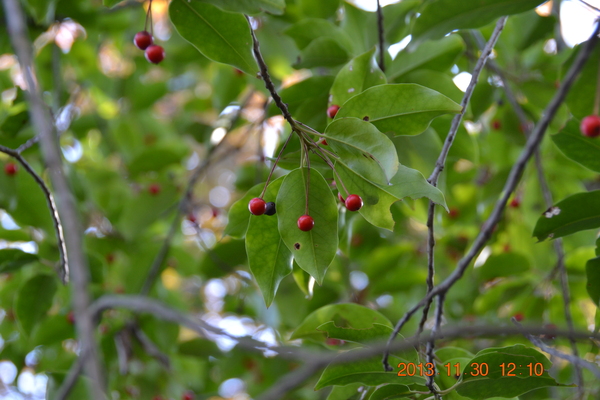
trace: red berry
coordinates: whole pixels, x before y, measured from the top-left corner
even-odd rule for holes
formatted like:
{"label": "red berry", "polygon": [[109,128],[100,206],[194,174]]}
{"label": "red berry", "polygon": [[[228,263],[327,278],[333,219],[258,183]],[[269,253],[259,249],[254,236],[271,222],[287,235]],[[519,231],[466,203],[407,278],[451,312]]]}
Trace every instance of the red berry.
{"label": "red berry", "polygon": [[253,215],[257,215],[258,216],[264,214],[266,210],[266,203],[263,199],[259,198],[253,198],[249,203],[249,210]]}
{"label": "red berry", "polygon": [[141,31],[141,32],[136,33],[134,37],[134,43],[139,49],[144,50],[153,44],[153,38],[151,34],[149,32],[145,31]]}
{"label": "red berry", "polygon": [[345,200],[341,194],[341,192],[338,192],[338,199],[339,199],[341,203],[345,203]]}
{"label": "red berry", "polygon": [[514,208],[518,208],[520,205],[520,200],[517,198],[513,198],[510,203],[510,207]]}
{"label": "red berry", "polygon": [[304,215],[299,218],[297,222],[298,226],[299,229],[303,231],[309,231],[313,229],[314,225],[314,221],[312,217],[308,215]]}
{"label": "red berry", "polygon": [[197,221],[196,217],[193,213],[189,213],[187,217],[188,221],[193,222],[191,223],[196,223]]}
{"label": "red berry", "polygon": [[521,313],[516,313],[514,316],[515,320],[519,322],[520,322],[524,319],[524,315]]}
{"label": "red berry", "polygon": [[113,263],[115,259],[115,255],[112,253],[108,253],[105,255],[105,259],[108,265]]}
{"label": "red berry", "polygon": [[[543,338],[550,340],[552,340],[556,338],[556,335],[552,333],[548,333],[544,335],[543,334]],[[556,330],[557,328],[558,327],[554,324],[550,323],[544,326],[545,329],[550,330]]]}
{"label": "red berry", "polygon": [[341,106],[335,105],[331,105],[327,110],[327,114],[329,118],[333,119],[336,115],[340,107]]}
{"label": "red berry", "polygon": [[69,311],[69,312],[66,316],[67,322],[71,324],[74,324],[75,322],[75,317],[73,311]]}
{"label": "red berry", "polygon": [[183,394],[182,399],[183,400],[194,400],[195,397],[193,392],[189,391],[187,391]]}
{"label": "red berry", "polygon": [[327,143],[326,139],[322,139],[320,143],[323,145],[325,145],[325,146],[329,144]]}
{"label": "red berry", "polygon": [[591,137],[596,137],[600,135],[600,116],[595,115],[591,115],[586,117],[581,121],[580,128],[581,132],[584,136]]}
{"label": "red berry", "polygon": [[152,63],[157,64],[161,62],[165,57],[165,52],[163,48],[161,46],[157,45],[150,45],[145,51],[145,56],[148,61]]}
{"label": "red berry", "polygon": [[449,211],[449,218],[454,219],[458,217],[460,213],[458,209],[456,208],[451,208]]}
{"label": "red berry", "polygon": [[332,346],[337,346],[341,345],[345,343],[343,340],[332,338],[327,338],[326,340],[326,344]]}
{"label": "red berry", "polygon": [[4,169],[5,173],[9,176],[13,176],[17,173],[18,169],[18,166],[14,163],[10,162],[6,164],[5,163]]}
{"label": "red berry", "polygon": [[498,120],[493,120],[492,123],[492,129],[495,130],[499,130],[501,127],[501,122]]}
{"label": "red berry", "polygon": [[363,202],[361,197],[357,195],[353,194],[350,194],[345,201],[345,205],[348,210],[353,211],[358,211],[363,206]]}
{"label": "red berry", "polygon": [[161,189],[160,185],[155,183],[153,184],[151,184],[148,188],[149,193],[152,195],[156,195],[160,193]]}

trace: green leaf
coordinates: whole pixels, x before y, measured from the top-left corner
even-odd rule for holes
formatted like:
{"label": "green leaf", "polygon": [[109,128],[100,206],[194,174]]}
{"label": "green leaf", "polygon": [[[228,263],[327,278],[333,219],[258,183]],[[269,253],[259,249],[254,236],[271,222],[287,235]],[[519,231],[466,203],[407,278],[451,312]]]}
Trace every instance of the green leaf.
{"label": "green leaf", "polygon": [[551,136],[552,140],[565,156],[587,168],[596,172],[600,172],[600,144],[596,138],[590,138],[581,134],[579,127],[580,121],[572,119],[567,124],[559,133]]}
{"label": "green leaf", "polygon": [[[583,119],[584,117],[594,113],[594,103],[596,95],[596,90],[598,79],[598,66],[600,62],[600,48],[595,45],[588,60],[584,65],[566,98],[566,102],[573,116],[578,119]],[[568,62],[565,67],[565,71],[583,49],[586,43],[586,41],[576,46]]]}
{"label": "green leaf", "polygon": [[[278,221],[279,231],[284,242],[292,254],[299,267],[315,278],[318,284],[322,283],[326,271],[335,256],[338,246],[338,214],[337,203],[327,183],[320,173],[314,169],[300,168],[289,173],[285,178],[277,196],[276,204],[278,205]],[[307,200],[308,202],[308,213],[314,220],[314,228],[306,232],[298,229],[297,222],[298,218],[306,213],[305,206]],[[306,198],[306,186],[310,183],[308,191],[308,200]]]}
{"label": "green leaf", "polygon": [[363,395],[363,390],[358,390],[364,385],[358,384],[351,384],[344,386],[334,386],[332,390],[328,396],[326,400],[359,400]]}
{"label": "green leaf", "polygon": [[43,318],[52,305],[53,299],[57,288],[56,279],[53,275],[42,274],[34,276],[25,282],[17,294],[15,301],[15,313],[21,327],[25,333],[30,334],[35,325]]}
{"label": "green leaf", "polygon": [[369,51],[353,59],[349,62],[339,71],[331,88],[331,104],[342,105],[349,99],[371,87],[387,83],[385,76],[377,64],[373,56],[375,52],[375,47]]}
{"label": "green leaf", "polygon": [[337,113],[336,118],[351,117],[367,120],[377,127],[382,133],[392,132],[396,135],[416,135],[426,130],[432,119],[443,114],[458,113],[461,109],[460,105],[443,95],[431,89],[415,84],[386,84],[372,87],[347,101]]}
{"label": "green leaf", "polygon": [[[224,276],[230,273],[238,266],[246,264],[247,258],[245,248],[245,242],[241,240],[222,240],[213,248],[207,250],[206,254],[199,264],[199,269],[206,278],[211,278]],[[247,206],[246,207],[246,212],[249,213]]]}
{"label": "green leaf", "polygon": [[295,3],[298,3],[300,10],[304,16],[308,17],[321,18],[326,19],[333,16],[336,12],[340,4],[340,0],[299,0]]}
{"label": "green leaf", "polygon": [[586,288],[589,295],[592,300],[597,307],[600,307],[600,257],[596,257],[587,261],[586,266],[586,271],[587,281]]}
{"label": "green leaf", "polygon": [[529,270],[530,268],[530,262],[526,257],[519,253],[509,252],[490,256],[482,266],[477,270],[482,280],[487,281],[499,277],[506,277],[515,276]]}
{"label": "green leaf", "polygon": [[328,38],[338,42],[340,46],[350,53],[352,51],[353,45],[351,40],[346,33],[330,21],[318,18],[307,18],[299,21],[285,30],[284,33],[292,38],[300,50],[304,50],[306,48],[314,41],[321,38]]}
{"label": "green leaf", "polygon": [[322,37],[313,41],[302,51],[298,61],[293,67],[298,68],[329,67],[334,67],[347,62],[350,57],[350,53],[335,40],[327,37]]}
{"label": "green leaf", "polygon": [[600,201],[600,190],[575,194],[559,202],[542,214],[539,218],[534,229],[533,236],[537,237],[540,242],[548,238],[556,238],[566,236],[583,230],[594,229],[600,227],[600,209],[598,205]]}
{"label": "green leaf", "polygon": [[418,69],[426,69],[438,71],[447,71],[455,62],[457,57],[464,51],[465,45],[460,35],[456,34],[452,34],[447,37],[434,41],[429,41],[421,45],[413,51],[406,48],[399,52],[386,70],[386,74],[390,80]]}
{"label": "green leaf", "polygon": [[226,12],[210,4],[195,1],[190,3],[184,0],[173,0],[169,7],[170,18],[180,35],[189,42],[208,58],[215,61],[231,65],[253,76],[259,69],[252,52],[253,44],[249,25],[246,19],[240,14]]}
{"label": "green leaf", "polygon": [[393,231],[394,223],[390,210],[392,204],[405,197],[417,198],[426,197],[447,208],[443,194],[435,187],[429,184],[420,172],[400,165],[397,173],[391,180],[391,185],[379,185],[365,178],[346,166],[341,162],[336,162],[336,169],[343,184],[336,182],[338,187],[345,187],[351,193],[361,195],[364,205],[359,211],[362,216],[373,225]]}
{"label": "green leaf", "polygon": [[334,321],[330,321],[317,327],[317,330],[322,331],[327,333],[327,337],[346,341],[364,344],[377,340],[382,340],[388,338],[393,330],[390,326],[374,323],[371,328],[362,329],[358,329],[350,327],[337,327]]}
{"label": "green leaf", "polygon": [[23,266],[38,260],[38,256],[37,255],[24,252],[18,249],[0,249],[0,273],[5,273],[17,270]]}
{"label": "green leaf", "polygon": [[322,307],[308,315],[296,329],[291,336],[291,340],[305,337],[320,338],[324,337],[323,332],[320,332],[320,328],[326,323],[331,321],[335,323],[335,326],[354,329],[371,329],[375,327],[375,324],[392,328],[391,322],[383,315],[377,311],[361,305],[353,303],[342,303],[329,305]]}
{"label": "green leaf", "polygon": [[[66,398],[68,400],[75,400],[89,398],[91,394],[89,390],[92,386],[90,380],[82,374],[76,381],[76,382]],[[48,381],[47,394],[48,398],[56,398],[59,389],[67,376],[67,372],[55,372],[47,371],[46,373],[49,377]],[[74,362],[79,362],[75,360]]]}
{"label": "green leaf", "polygon": [[50,19],[54,17],[54,11],[56,7],[56,0],[25,0],[24,2],[29,13],[33,16],[35,20],[38,24],[43,25],[50,23]]}
{"label": "green leaf", "polygon": [[[417,375],[413,376],[398,376],[398,364],[405,361],[397,357],[390,356],[390,365],[395,369],[392,371],[385,371],[382,364],[380,355],[369,359],[355,361],[348,363],[336,364],[334,360],[323,372],[315,387],[315,391],[330,385],[344,385],[354,383],[361,383],[371,386],[375,386],[388,383],[401,384],[424,384],[426,380],[422,377]],[[358,350],[356,349],[347,351],[350,352]]]}
{"label": "green leaf", "polygon": [[[463,373],[462,380],[456,388],[457,394],[478,400],[493,397],[515,397],[538,388],[559,385],[548,373],[551,363],[543,354],[534,349],[519,344],[514,346],[499,348],[491,348],[480,351],[468,364]],[[515,368],[513,372],[516,376],[502,376],[501,364],[505,364],[504,374],[507,375],[509,370],[509,363],[514,364]],[[487,364],[489,373],[485,376],[472,376],[477,373],[476,367],[479,367],[479,371],[484,371],[483,363]],[[534,367],[538,362],[544,366],[544,371],[540,376],[536,376]]]}
{"label": "green leaf", "polygon": [[251,213],[249,212],[248,205],[251,199],[260,196],[265,183],[260,183],[251,188],[244,196],[231,205],[228,215],[228,224],[225,229],[224,234],[236,238],[244,238],[249,224]]}
{"label": "green leaf", "polygon": [[385,135],[378,131],[376,127],[370,123],[356,118],[338,118],[328,126],[324,135],[328,144],[342,160],[346,166],[372,181],[383,184],[389,184],[390,179],[396,174],[399,166],[398,157],[393,142]]}
{"label": "green leaf", "polygon": [[285,0],[199,0],[206,3],[210,3],[226,11],[252,15],[260,13],[262,10],[277,15],[282,15],[285,8]]}
{"label": "green leaf", "polygon": [[409,397],[404,397],[412,395],[412,394],[408,386],[402,385],[392,384],[388,384],[377,389],[369,398],[369,400],[381,400],[404,399],[409,399]]}
{"label": "green leaf", "polygon": [[441,38],[446,34],[457,29],[475,29],[486,25],[502,16],[520,13],[535,8],[546,0],[479,0],[475,2],[470,2],[459,0],[434,0],[426,3],[425,7],[421,10],[421,14],[416,20],[412,30],[412,39],[411,46],[414,47],[424,40]]}
{"label": "green leaf", "polygon": [[[251,215],[246,237],[246,249],[250,269],[263,295],[267,308],[271,305],[280,283],[283,278],[292,272],[292,254],[283,241],[278,229],[278,213],[272,216],[265,215],[257,216]],[[284,176],[270,183],[265,193],[264,200],[267,202],[275,200],[278,192],[284,180]],[[286,205],[276,202],[276,210]]]}

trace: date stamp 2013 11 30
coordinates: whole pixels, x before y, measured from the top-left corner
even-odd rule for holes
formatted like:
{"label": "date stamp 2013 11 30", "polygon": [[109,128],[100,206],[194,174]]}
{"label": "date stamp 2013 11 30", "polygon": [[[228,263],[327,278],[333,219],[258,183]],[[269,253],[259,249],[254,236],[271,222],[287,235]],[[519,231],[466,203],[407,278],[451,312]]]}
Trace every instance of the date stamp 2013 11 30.
{"label": "date stamp 2013 11 30", "polygon": [[[448,362],[436,371],[433,363],[398,363],[399,370],[397,376],[429,376],[440,375],[453,376],[457,377],[461,375],[461,367],[459,363],[452,364]],[[510,362],[508,363],[502,363],[497,366],[497,370],[492,372],[495,374],[499,371],[501,376],[512,377],[542,376],[544,372],[544,367],[542,363],[538,363],[518,364]],[[490,373],[490,366],[486,363],[471,363],[468,367],[463,370],[462,375],[477,377],[475,376],[488,376]]]}

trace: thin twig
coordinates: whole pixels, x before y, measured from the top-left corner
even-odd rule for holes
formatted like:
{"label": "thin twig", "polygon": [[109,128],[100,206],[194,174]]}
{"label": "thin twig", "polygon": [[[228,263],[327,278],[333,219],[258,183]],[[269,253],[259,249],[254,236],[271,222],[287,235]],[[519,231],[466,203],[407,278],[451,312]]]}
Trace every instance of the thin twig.
{"label": "thin twig", "polygon": [[27,30],[26,20],[18,0],[3,0],[9,36],[18,59],[28,88],[26,92],[29,103],[29,113],[34,128],[40,137],[42,151],[57,198],[57,207],[64,230],[66,253],[70,264],[70,279],[72,283],[72,303],[74,307],[77,336],[82,352],[89,355],[85,358],[84,366],[90,381],[90,399],[105,400],[105,382],[100,364],[93,323],[86,312],[91,299],[88,292],[89,272],[83,248],[83,232],[77,213],[77,207],[62,166],[61,154],[57,138],[53,129],[54,125],[46,105],[43,101],[34,71],[32,47]]}
{"label": "thin twig", "polygon": [[57,391],[54,400],[65,400],[68,396],[75,385],[79,376],[83,370],[84,361],[88,355],[81,352],[78,357],[73,363],[61,385]]}
{"label": "thin twig", "polygon": [[379,67],[381,71],[385,72],[385,47],[384,43],[385,39],[384,32],[384,19],[381,5],[380,4],[380,0],[377,0],[377,21],[378,27],[379,49]]}
{"label": "thin twig", "polygon": [[[592,372],[596,377],[596,379],[600,381],[600,370],[598,366],[583,359],[578,356],[563,353],[550,346],[546,345],[541,339],[530,334],[524,333],[524,336],[533,344],[538,347],[543,351],[547,353],[568,361],[576,366],[585,368]],[[512,322],[519,327],[523,326],[512,317]]]}
{"label": "thin twig", "polygon": [[60,267],[57,273],[64,284],[68,283],[69,277],[69,268],[64,240],[63,229],[53,196],[46,184],[43,180],[17,150],[10,149],[4,146],[0,145],[0,152],[7,154],[16,159],[30,175],[31,175],[43,192],[50,211],[57,239],[60,261]]}
{"label": "thin twig", "polygon": [[[547,128],[566,96],[575,79],[590,55],[598,40],[597,36],[600,29],[599,23],[590,39],[584,46],[573,63],[557,92],[545,110],[541,119],[535,127],[517,161],[512,167],[499,199],[468,252],[458,263],[456,268],[446,279],[427,294],[421,301],[406,312],[396,325],[393,332],[388,341],[390,345],[405,324],[414,314],[417,310],[424,306],[436,295],[446,292],[461,278],[471,262],[491,237],[492,231],[500,219],[508,199],[514,191],[529,160],[542,140]],[[382,361],[386,369],[392,368],[388,365],[389,351],[386,351]]]}
{"label": "thin twig", "polygon": [[[438,180],[441,173],[445,166],[446,159],[457,133],[459,127],[481,73],[506,23],[507,17],[503,17],[499,19],[493,32],[474,68],[472,73],[470,82],[461,101],[461,112],[453,118],[450,130],[445,140],[444,145],[436,163],[435,167],[428,181],[434,186],[437,186]],[[428,230],[427,252],[428,260],[427,293],[431,293],[433,289],[435,273],[435,263],[434,250],[435,246],[434,227],[435,203],[431,201],[429,203],[427,224]],[[422,332],[429,313],[429,311],[433,297],[426,302],[418,330],[418,334]],[[433,363],[433,343],[429,342],[427,348],[427,362]],[[438,302],[442,303],[446,296],[438,296]],[[443,304],[438,304],[438,311],[443,312]],[[436,398],[438,397],[431,384],[430,389]],[[441,321],[441,316],[436,319],[436,324]],[[439,329],[439,326],[435,325],[434,330]]]}
{"label": "thin twig", "polygon": [[[568,285],[568,277],[566,273],[564,251],[562,239],[558,238],[552,243],[557,257],[557,261],[556,270],[560,273],[560,277],[563,301],[563,307],[566,321],[569,329],[574,329],[573,321],[570,306],[570,293]],[[506,96],[519,120],[520,125],[524,131],[527,138],[530,134],[532,125],[525,112],[518,101],[507,80],[501,68],[491,59],[488,66],[500,79]],[[547,208],[551,207],[554,203],[552,193],[545,177],[543,165],[539,147],[534,151],[534,162],[542,194]],[[583,395],[584,382],[580,365],[575,365],[575,370],[580,397]],[[481,48],[484,42],[483,37],[477,30],[473,36]],[[577,357],[579,356],[577,346],[573,339],[570,342],[573,354]],[[599,84],[596,91],[600,90],[600,75],[598,75]],[[600,98],[600,92],[597,92],[596,99]]]}

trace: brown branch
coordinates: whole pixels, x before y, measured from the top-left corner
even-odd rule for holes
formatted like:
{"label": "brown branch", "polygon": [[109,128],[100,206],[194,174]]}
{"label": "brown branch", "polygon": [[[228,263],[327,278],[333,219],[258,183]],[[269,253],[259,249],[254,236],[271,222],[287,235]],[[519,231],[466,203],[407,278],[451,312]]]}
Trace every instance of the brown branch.
{"label": "brown branch", "polygon": [[[491,213],[468,252],[458,263],[457,267],[446,279],[427,294],[421,301],[406,312],[396,325],[388,343],[390,345],[407,321],[413,316],[416,311],[427,304],[433,297],[446,292],[461,278],[471,262],[491,237],[494,228],[500,219],[508,199],[516,187],[528,162],[544,137],[545,131],[564,100],[575,79],[585,64],[598,40],[598,33],[600,29],[600,24],[598,24],[592,36],[583,47],[568,72],[562,84],[544,112],[542,117],[532,132],[522,152],[510,172],[500,197]],[[382,361],[386,369],[392,368],[388,365],[389,351],[386,351]]]}
{"label": "brown branch", "polygon": [[53,123],[46,105],[43,101],[34,71],[33,54],[24,15],[18,0],[3,0],[9,37],[18,59],[28,88],[26,92],[29,104],[29,112],[32,123],[40,138],[43,154],[57,198],[57,207],[64,229],[66,253],[70,264],[70,278],[72,285],[72,302],[74,307],[77,335],[82,353],[88,355],[85,360],[85,369],[90,381],[90,399],[105,400],[105,382],[100,364],[93,326],[93,322],[86,312],[91,299],[88,292],[89,274],[87,262],[83,249],[83,234],[77,213],[77,207],[62,167],[61,153],[56,135],[53,129]]}
{"label": "brown branch", "polygon": [[385,47],[384,43],[385,39],[384,32],[384,19],[381,5],[380,4],[380,0],[377,0],[377,22],[378,28],[379,50],[379,68],[385,73]]}

